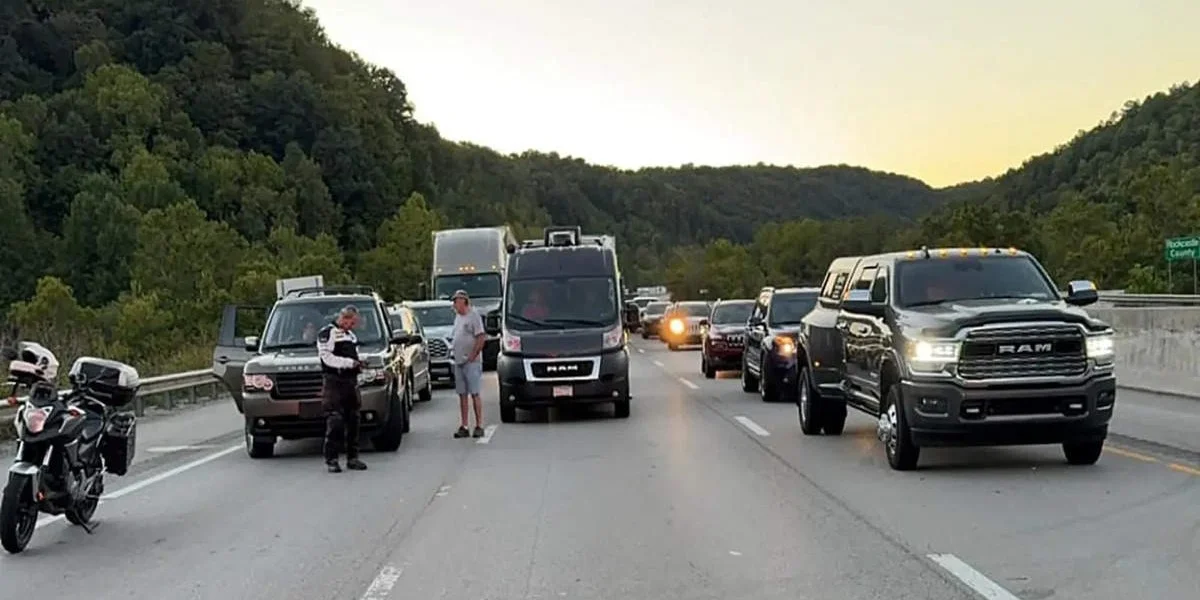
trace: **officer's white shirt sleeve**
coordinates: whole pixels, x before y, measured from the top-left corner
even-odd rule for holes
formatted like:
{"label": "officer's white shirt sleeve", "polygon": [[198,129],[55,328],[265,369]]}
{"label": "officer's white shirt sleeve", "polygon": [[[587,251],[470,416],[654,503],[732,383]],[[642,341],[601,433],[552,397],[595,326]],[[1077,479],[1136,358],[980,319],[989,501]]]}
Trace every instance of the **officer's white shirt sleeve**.
{"label": "officer's white shirt sleeve", "polygon": [[345,357],[337,356],[333,353],[336,343],[346,334],[341,330],[337,328],[331,328],[327,333],[323,331],[318,335],[317,346],[319,357],[323,364],[329,367],[337,369],[347,369],[354,368],[357,364],[355,360]]}

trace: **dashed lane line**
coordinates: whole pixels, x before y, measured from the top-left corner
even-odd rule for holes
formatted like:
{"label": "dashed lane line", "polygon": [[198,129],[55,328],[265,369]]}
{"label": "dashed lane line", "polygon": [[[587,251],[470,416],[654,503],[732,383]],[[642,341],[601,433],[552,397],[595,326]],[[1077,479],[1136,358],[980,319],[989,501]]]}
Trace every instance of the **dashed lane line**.
{"label": "dashed lane line", "polygon": [[988,600],[1020,600],[1019,598],[990,579],[957,557],[952,554],[930,554],[926,556],[932,560],[982,597]]}
{"label": "dashed lane line", "polygon": [[761,437],[765,437],[770,436],[769,431],[759,425],[748,417],[739,415],[733,418],[747,429]]}
{"label": "dashed lane line", "polygon": [[679,376],[678,380],[685,385],[691,389],[695,390],[699,389],[699,386],[687,379]]}

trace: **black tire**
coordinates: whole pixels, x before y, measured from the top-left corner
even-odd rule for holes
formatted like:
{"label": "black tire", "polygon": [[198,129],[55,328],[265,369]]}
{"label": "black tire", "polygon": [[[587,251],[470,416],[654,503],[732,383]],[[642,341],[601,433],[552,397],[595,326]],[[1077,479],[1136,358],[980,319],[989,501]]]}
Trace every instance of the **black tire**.
{"label": "black tire", "polygon": [[769,375],[759,379],[759,388],[760,396],[763,402],[770,403],[778,402],[781,396],[778,383]]}
{"label": "black tire", "polygon": [[880,425],[887,423],[890,429],[888,434],[883,441],[885,454],[890,467],[895,470],[904,471],[914,470],[917,466],[919,460],[920,448],[913,444],[911,437],[911,431],[908,426],[899,385],[892,385],[889,389],[880,417]]}
{"label": "black tire", "polygon": [[614,418],[627,418],[630,416],[631,406],[631,401],[628,399],[614,401]]}
{"label": "black tire", "polygon": [[715,379],[716,375],[716,369],[711,366],[707,361],[702,361],[702,370],[705,378],[710,379]]}
{"label": "black tire", "polygon": [[419,391],[418,400],[421,402],[427,402],[431,401],[433,392],[433,382],[431,374],[427,373],[427,379],[425,387]]}
{"label": "black tire", "polygon": [[812,383],[809,368],[805,365],[801,365],[797,379],[797,406],[801,430],[804,435],[818,435],[821,431],[823,419],[823,405]]}
{"label": "black tire", "polygon": [[821,399],[821,410],[822,414],[821,425],[825,435],[837,436],[843,433],[847,416],[847,408],[844,400],[831,401],[826,399]]}
{"label": "black tire", "polygon": [[247,455],[253,459],[266,459],[274,456],[276,442],[273,437],[270,441],[263,441],[254,437],[251,432],[251,425],[252,419],[248,418],[245,421],[244,432],[245,444]]}
{"label": "black tire", "polygon": [[650,339],[650,335],[647,331],[643,330],[641,333],[642,340],[646,340]]}
{"label": "black tire", "polygon": [[516,406],[510,403],[504,402],[500,402],[500,418],[502,423],[515,423],[517,419],[516,411],[517,412]]}
{"label": "black tire", "polygon": [[402,414],[403,418],[402,433],[409,433],[411,429],[411,417],[414,404],[411,386],[413,379],[410,377],[404,391],[402,403],[404,407]]}
{"label": "black tire", "polygon": [[759,391],[759,379],[750,373],[744,356],[743,357],[741,372],[741,381],[743,391],[747,393],[754,393]]}
{"label": "black tire", "polygon": [[32,481],[29,477],[12,473],[9,478],[0,501],[0,543],[8,553],[16,554],[22,552],[28,545],[36,528],[38,514],[36,507],[32,506],[30,488]]}
{"label": "black tire", "polygon": [[407,405],[405,400],[399,397],[393,389],[388,421],[383,428],[372,440],[375,450],[386,452],[396,452],[402,444],[407,425]]}
{"label": "black tire", "polygon": [[1104,440],[1099,441],[1077,442],[1069,442],[1062,445],[1065,456],[1069,464],[1082,466],[1093,465],[1098,461],[1103,452]]}

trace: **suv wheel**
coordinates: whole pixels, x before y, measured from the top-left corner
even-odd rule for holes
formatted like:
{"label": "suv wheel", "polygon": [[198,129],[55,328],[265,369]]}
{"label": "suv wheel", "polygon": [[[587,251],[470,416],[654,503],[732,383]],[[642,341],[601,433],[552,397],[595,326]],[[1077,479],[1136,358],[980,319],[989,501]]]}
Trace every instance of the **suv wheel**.
{"label": "suv wheel", "polygon": [[710,379],[714,379],[716,376],[716,369],[709,364],[707,360],[702,360],[702,370],[705,378]]}
{"label": "suv wheel", "polygon": [[769,403],[777,402],[780,398],[779,385],[769,374],[763,374],[760,366],[759,390],[762,401]]}
{"label": "suv wheel", "polygon": [[919,459],[920,448],[912,443],[910,430],[905,417],[899,385],[892,385],[888,392],[885,405],[879,417],[878,434],[884,446],[886,456],[890,466],[895,470],[906,471],[915,469]]}
{"label": "suv wheel", "polygon": [[390,402],[388,420],[383,424],[382,429],[372,440],[376,449],[381,451],[394,452],[401,446],[406,425],[407,413],[405,401],[398,396],[397,392],[393,389]]}
{"label": "suv wheel", "polygon": [[246,417],[244,428],[245,445],[248,456],[255,459],[271,458],[274,454],[276,440],[264,441],[260,438],[254,438],[251,428],[252,420]]}
{"label": "suv wheel", "polygon": [[421,402],[428,402],[432,400],[433,384],[432,375],[427,371],[427,378],[425,387],[419,392],[418,400]]}
{"label": "suv wheel", "polygon": [[1103,450],[1104,440],[1099,441],[1079,442],[1068,442],[1063,444],[1063,450],[1068,463],[1072,465],[1094,465],[1099,459]]}
{"label": "suv wheel", "polygon": [[798,375],[797,401],[799,416],[799,420],[802,433],[806,435],[816,435],[820,433],[822,418],[821,410],[823,407],[820,403],[811,384],[808,366],[801,365]]}
{"label": "suv wheel", "polygon": [[743,355],[741,373],[742,390],[747,393],[753,393],[759,390],[759,380],[751,374],[747,366],[747,362],[745,357]]}
{"label": "suv wheel", "polygon": [[410,376],[403,392],[402,428],[402,433],[409,433],[411,428],[411,416],[414,405],[411,385],[413,380]]}

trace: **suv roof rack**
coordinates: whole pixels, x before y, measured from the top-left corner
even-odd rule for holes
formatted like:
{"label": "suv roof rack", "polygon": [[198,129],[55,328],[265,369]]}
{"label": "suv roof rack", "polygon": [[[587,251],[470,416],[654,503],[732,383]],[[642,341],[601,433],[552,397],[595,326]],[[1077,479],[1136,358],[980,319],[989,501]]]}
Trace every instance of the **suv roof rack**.
{"label": "suv roof rack", "polygon": [[290,290],[284,298],[293,298],[311,296],[338,295],[359,295],[376,296],[374,288],[366,285],[332,285],[334,286],[313,287],[299,288]]}

